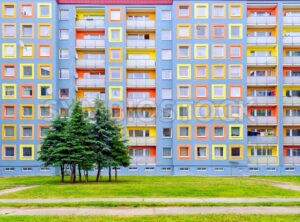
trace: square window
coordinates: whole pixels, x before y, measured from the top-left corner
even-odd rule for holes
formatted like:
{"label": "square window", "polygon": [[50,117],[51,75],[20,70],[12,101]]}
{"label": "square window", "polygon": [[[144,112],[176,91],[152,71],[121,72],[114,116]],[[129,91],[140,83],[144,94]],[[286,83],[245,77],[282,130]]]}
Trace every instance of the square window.
{"label": "square window", "polygon": [[243,68],[242,65],[229,65],[229,78],[232,79],[241,79],[242,77]]}
{"label": "square window", "polygon": [[69,114],[69,109],[67,108],[60,108],[60,115],[64,117],[67,117]]}
{"label": "square window", "polygon": [[24,119],[32,119],[34,116],[33,109],[33,105],[21,105],[21,118]]}
{"label": "square window", "polygon": [[241,18],[242,16],[242,5],[240,5],[230,4],[229,7],[229,16],[232,18]]}
{"label": "square window", "polygon": [[178,48],[178,56],[176,57],[181,58],[189,58],[190,56],[190,46],[188,45],[179,45]]}
{"label": "square window", "polygon": [[2,44],[2,58],[4,58],[5,60],[5,58],[9,59],[12,58],[16,58],[16,44]]}
{"label": "square window", "polygon": [[24,18],[28,17],[31,18],[29,17],[33,17],[33,5],[29,4],[21,4],[21,17],[26,17]]}
{"label": "square window", "polygon": [[230,45],[229,48],[229,52],[230,58],[240,58],[242,57],[241,53],[242,55],[242,46],[240,45]]}
{"label": "square window", "polygon": [[170,128],[163,128],[163,138],[171,138],[172,136],[172,129]]}
{"label": "square window", "polygon": [[218,79],[222,78],[221,79],[225,78],[225,72],[226,74],[225,66],[223,65],[212,65],[212,76],[214,79]]}
{"label": "square window", "polygon": [[3,24],[3,30],[2,37],[5,38],[12,38],[16,37],[16,25],[14,24]]}
{"label": "square window", "polygon": [[33,155],[34,147],[33,145],[20,145],[20,159],[23,160],[33,160],[34,158],[34,153]]}
{"label": "square window", "polygon": [[121,9],[110,9],[110,21],[114,21],[113,22],[117,21],[121,21]]}
{"label": "square window", "polygon": [[178,8],[178,17],[181,18],[186,18],[190,17],[190,5],[179,5]]}
{"label": "square window", "polygon": [[208,45],[196,44],[195,43],[194,50],[194,58],[197,59],[207,59],[208,57]]}
{"label": "square window", "polygon": [[177,28],[177,36],[179,39],[183,39],[190,38],[191,36],[191,26],[189,25],[178,25]]}
{"label": "square window", "polygon": [[179,145],[177,149],[178,149],[178,155],[179,159],[184,159],[182,160],[189,159],[190,159],[191,153],[191,146],[189,145]]}
{"label": "square window", "polygon": [[45,138],[46,137],[48,132],[50,128],[49,126],[41,125],[39,125],[39,138]]}
{"label": "square window", "polygon": [[119,107],[112,107],[111,110],[111,114],[112,118],[121,118],[121,108]]}
{"label": "square window", "polygon": [[16,149],[15,145],[3,145],[2,147],[2,151],[3,157],[2,155],[2,160],[15,159],[16,153]]}
{"label": "square window", "polygon": [[213,10],[213,17],[216,18],[224,18],[225,16],[225,5],[218,5],[214,4],[213,7],[212,12]]}
{"label": "square window", "polygon": [[204,99],[208,98],[208,86],[206,85],[195,85],[195,97],[198,99]]}
{"label": "square window", "polygon": [[167,69],[163,69],[165,70],[162,70],[162,79],[172,79],[172,70]]}
{"label": "square window", "polygon": [[61,88],[59,92],[60,99],[68,99],[69,97],[69,88]]}
{"label": "square window", "polygon": [[205,145],[197,145],[195,146],[196,152],[196,159],[207,159],[208,157],[208,147]]}
{"label": "square window", "polygon": [[225,58],[226,54],[226,50],[224,45],[212,45],[212,58],[217,59],[221,59]]}
{"label": "square window", "polygon": [[171,147],[163,147],[163,158],[171,158],[172,156],[172,151]]}
{"label": "square window", "polygon": [[16,16],[16,4],[14,3],[10,4],[8,3],[4,3],[3,2],[2,7],[3,18],[12,18]]}
{"label": "square window", "polygon": [[51,106],[47,105],[42,105],[40,106],[39,107],[39,118],[50,118],[51,116]]}
{"label": "square window", "polygon": [[229,27],[229,38],[236,39],[241,39],[243,35],[242,34],[242,25],[232,25],[232,23]]}
{"label": "square window", "polygon": [[16,136],[16,126],[11,124],[5,124],[7,125],[2,125],[2,129],[3,135],[2,139],[5,140],[14,139]]}
{"label": "square window", "polygon": [[52,72],[51,68],[52,69],[50,64],[39,64],[38,67],[38,72],[39,78],[47,79],[51,78],[51,70]]}
{"label": "square window", "polygon": [[178,79],[190,79],[191,75],[190,74],[191,70],[191,66],[189,65],[182,65],[178,64],[177,66],[178,74]]}
{"label": "square window", "polygon": [[213,132],[213,138],[216,139],[224,139],[226,134],[225,126],[223,125],[214,125],[212,126]]}
{"label": "square window", "polygon": [[212,157],[213,160],[225,160],[226,158],[226,145],[220,145],[222,144],[218,145],[220,144],[216,145],[212,145],[213,154]]}
{"label": "square window", "polygon": [[207,38],[208,36],[208,26],[206,25],[201,25],[197,24],[195,27],[195,38],[200,39]]}
{"label": "square window", "polygon": [[60,40],[68,40],[69,38],[69,29],[61,29],[60,28],[59,33]]}
{"label": "square window", "polygon": [[45,99],[52,98],[52,86],[50,85],[39,84],[38,87],[39,88],[38,93],[39,93],[38,96],[40,99]]}
{"label": "square window", "polygon": [[2,115],[3,119],[14,119],[16,116],[16,105],[3,105],[2,108]]}
{"label": "square window", "polygon": [[52,13],[51,11],[52,9],[51,4],[39,3],[38,4],[38,17],[41,18],[50,18],[52,17]]}
{"label": "square window", "polygon": [[59,9],[59,18],[61,21],[65,21],[69,20],[69,10],[65,9],[61,9],[60,11]]}
{"label": "square window", "polygon": [[34,49],[33,50],[33,45],[29,45],[25,44],[22,48],[21,46],[21,58],[28,57],[33,57]]}
{"label": "square window", "polygon": [[172,89],[164,88],[166,89],[162,89],[161,93],[162,91],[162,99],[172,99]]}
{"label": "square window", "polygon": [[243,137],[243,126],[241,125],[229,125],[229,139],[234,139],[241,140]]}
{"label": "square window", "polygon": [[208,116],[208,106],[206,105],[196,105],[195,108],[195,115],[197,119],[201,118],[199,119],[207,118]]}
{"label": "square window", "polygon": [[213,114],[214,118],[219,119],[225,118],[225,106],[223,105],[213,105]]}
{"label": "square window", "polygon": [[50,24],[39,24],[39,37],[42,38],[49,38],[51,37],[52,29],[52,28]]}
{"label": "square window", "polygon": [[69,49],[59,49],[59,59],[64,60],[65,59],[69,59]]}
{"label": "square window", "polygon": [[208,77],[208,66],[206,65],[195,65],[195,78],[198,79],[207,79]]}
{"label": "square window", "polygon": [[59,78],[62,79],[69,79],[70,74],[70,70],[67,68],[60,68],[59,71]]}
{"label": "square window", "polygon": [[212,99],[226,99],[226,86],[224,85],[217,84],[213,84],[212,87]]}
{"label": "square window", "polygon": [[20,64],[20,78],[23,79],[33,79],[34,77],[34,65],[32,64]]}
{"label": "square window", "polygon": [[110,99],[113,100],[123,100],[122,91],[122,87],[110,87],[110,92],[109,90],[110,94]]}
{"label": "square window", "polygon": [[173,19],[172,18],[172,11],[170,10],[162,10],[161,13],[161,19],[165,21]]}
{"label": "square window", "polygon": [[237,86],[231,85],[233,86],[229,86],[229,94],[230,98],[235,99],[233,98],[240,99],[242,98],[242,86]]}
{"label": "square window", "polygon": [[109,42],[122,42],[122,28],[111,28],[110,26],[109,31]]}
{"label": "square window", "polygon": [[179,93],[178,99],[184,98],[185,99],[190,98],[190,94],[191,94],[190,90],[190,86],[188,85],[178,85],[178,89]]}
{"label": "square window", "polygon": [[32,139],[34,133],[33,132],[33,126],[29,125],[23,125],[19,126],[21,127],[21,139]]}
{"label": "square window", "polygon": [[223,25],[213,25],[212,28],[212,34],[213,38],[225,38],[225,26]]}
{"label": "square window", "polygon": [[161,51],[162,59],[163,60],[171,60],[172,58],[172,50],[168,49],[164,49]]}
{"label": "square window", "polygon": [[178,104],[177,107],[177,119],[180,120],[187,120],[191,119],[191,105],[189,104]]}
{"label": "square window", "polygon": [[195,18],[208,18],[208,4],[195,4],[194,8]]}
{"label": "square window", "polygon": [[232,144],[234,145],[230,145],[230,159],[233,160],[242,160],[243,158],[243,145],[237,144]]}
{"label": "square window", "polygon": [[122,71],[121,67],[113,67],[115,68],[110,67],[110,80],[121,80],[122,78]]}
{"label": "square window", "polygon": [[202,139],[207,138],[208,134],[208,126],[206,125],[196,125],[195,128],[195,135],[196,139]]}
{"label": "square window", "polygon": [[190,128],[186,126],[180,126],[179,129],[179,136],[182,137],[189,137],[190,135]]}
{"label": "square window", "polygon": [[21,87],[21,97],[24,98],[33,98],[33,85],[23,85],[19,86]]}
{"label": "square window", "polygon": [[51,49],[50,45],[39,45],[39,56],[42,58],[47,58],[51,56]]}
{"label": "square window", "polygon": [[16,99],[16,84],[2,84],[2,99]]}
{"label": "square window", "polygon": [[161,39],[164,40],[172,40],[172,31],[170,30],[162,30],[161,33]]}
{"label": "square window", "polygon": [[162,111],[163,115],[163,118],[172,118],[172,108],[163,108],[163,113]]}
{"label": "square window", "polygon": [[242,107],[239,105],[232,105],[229,107],[230,111],[229,114],[231,118],[241,118],[242,116]]}
{"label": "square window", "polygon": [[13,64],[4,64],[2,70],[3,73],[2,74],[3,78],[12,78],[16,76],[16,66]]}

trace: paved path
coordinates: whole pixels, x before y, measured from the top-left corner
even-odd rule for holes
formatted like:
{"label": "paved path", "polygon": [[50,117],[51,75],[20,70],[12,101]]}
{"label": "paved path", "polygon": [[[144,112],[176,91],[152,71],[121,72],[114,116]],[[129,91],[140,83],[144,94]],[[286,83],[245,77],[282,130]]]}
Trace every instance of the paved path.
{"label": "paved path", "polygon": [[300,214],[300,207],[159,207],[137,208],[130,208],[124,207],[120,208],[94,208],[88,207],[90,208],[0,208],[0,215],[114,215],[121,216],[156,215],[180,215],[203,214]]}
{"label": "paved path", "polygon": [[35,186],[20,186],[18,187],[10,188],[8,189],[0,190],[0,195],[2,195],[16,192],[24,190],[31,188],[37,187]]}
{"label": "paved path", "polygon": [[163,203],[172,203],[176,202],[181,203],[247,203],[270,202],[300,202],[300,198],[63,198],[52,198],[50,199],[0,199],[0,203],[62,203],[95,202],[140,202]]}
{"label": "paved path", "polygon": [[253,180],[260,182],[268,183],[270,185],[283,189],[298,191],[300,192],[300,185],[292,184],[292,183],[276,181],[263,179],[257,178],[250,178]]}

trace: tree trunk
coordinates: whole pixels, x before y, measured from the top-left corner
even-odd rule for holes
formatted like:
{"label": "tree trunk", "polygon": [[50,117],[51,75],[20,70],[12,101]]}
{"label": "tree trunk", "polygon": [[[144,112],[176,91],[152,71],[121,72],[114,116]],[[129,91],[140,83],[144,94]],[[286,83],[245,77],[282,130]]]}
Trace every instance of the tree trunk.
{"label": "tree trunk", "polygon": [[78,166],[79,180],[79,182],[82,182],[82,179],[81,168],[79,164]]}
{"label": "tree trunk", "polygon": [[70,164],[70,180],[72,183],[74,179],[74,175],[73,164]]}
{"label": "tree trunk", "polygon": [[117,181],[117,176],[118,178],[117,171],[117,167],[114,168],[115,172],[115,181]]}
{"label": "tree trunk", "polygon": [[88,171],[86,169],[85,174],[85,182],[88,183]]}
{"label": "tree trunk", "polygon": [[112,178],[110,177],[112,176],[111,173],[111,166],[109,166],[109,181],[110,183]]}
{"label": "tree trunk", "polygon": [[101,173],[101,167],[98,165],[97,173],[96,182],[99,182],[99,180]]}
{"label": "tree trunk", "polygon": [[64,164],[62,164],[60,165],[61,175],[61,182],[64,183]]}
{"label": "tree trunk", "polygon": [[76,164],[73,164],[73,183],[77,182],[76,181]]}

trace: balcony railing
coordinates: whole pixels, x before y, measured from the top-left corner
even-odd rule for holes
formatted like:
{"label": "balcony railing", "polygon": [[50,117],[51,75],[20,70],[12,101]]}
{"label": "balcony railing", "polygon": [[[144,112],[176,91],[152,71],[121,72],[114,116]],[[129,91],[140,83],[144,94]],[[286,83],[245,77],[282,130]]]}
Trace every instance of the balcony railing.
{"label": "balcony railing", "polygon": [[137,117],[131,118],[133,117],[128,117],[127,120],[127,125],[134,126],[144,126],[155,125],[156,123],[156,118],[154,117],[147,117],[149,118],[141,117]]}
{"label": "balcony railing", "polygon": [[156,102],[155,98],[134,98],[136,99],[127,98],[127,107],[156,107]]}
{"label": "balcony railing", "polygon": [[247,104],[258,105],[272,105],[277,104],[277,100],[276,96],[248,96],[247,99]]}
{"label": "balcony railing", "polygon": [[[94,107],[95,105],[96,98],[92,98],[86,97],[85,98],[81,98],[80,100],[81,102],[83,107]],[[104,101],[105,99],[105,94],[101,94],[99,99]]]}
{"label": "balcony railing", "polygon": [[104,78],[94,79],[79,78],[78,80],[77,78],[76,85],[77,87],[88,88],[105,87],[105,80]]}
{"label": "balcony railing", "polygon": [[76,67],[79,68],[98,69],[96,68],[105,68],[105,62],[104,60],[86,59],[78,59],[76,62]]}
{"label": "balcony railing", "polygon": [[295,46],[300,45],[300,36],[287,36],[283,37],[283,43],[284,45],[288,45]]}
{"label": "balcony railing", "polygon": [[247,38],[247,43],[253,45],[271,45],[276,44],[277,40],[276,37],[270,36],[262,37],[258,37],[250,36],[248,37]]}
{"label": "balcony railing", "polygon": [[300,16],[284,16],[283,19],[283,25],[289,25],[293,26],[296,25],[300,25]]}
{"label": "balcony railing", "polygon": [[98,40],[84,40],[80,39],[82,40],[76,40],[76,48],[81,49],[95,49],[104,48],[105,46],[105,40],[100,39]]}
{"label": "balcony railing", "polygon": [[139,146],[156,145],[156,137],[127,137],[127,145],[132,146]]}
{"label": "balcony railing", "polygon": [[276,125],[278,122],[278,120],[276,116],[262,117],[248,116],[248,125]]}
{"label": "balcony railing", "polygon": [[127,40],[127,48],[139,48],[144,49],[151,48],[155,48],[155,40]]}
{"label": "balcony railing", "polygon": [[252,76],[248,76],[247,79],[247,84],[250,85],[276,85],[277,83],[277,77],[275,76],[257,76],[259,77]]}
{"label": "balcony railing", "polygon": [[293,76],[291,77],[284,77],[283,80],[284,84],[293,85],[300,85],[300,77]]}
{"label": "balcony railing", "polygon": [[136,157],[129,157],[131,158],[130,163],[132,165],[152,165],[156,163],[156,158],[154,157],[150,157],[144,156],[138,157],[134,156]]}
{"label": "balcony railing", "polygon": [[87,30],[92,29],[92,30],[104,28],[104,20],[100,19],[96,20],[80,20],[76,21],[76,28],[79,29],[83,29]]}
{"label": "balcony railing", "polygon": [[300,164],[300,156],[284,156],[284,163],[286,164],[290,164],[295,165]]}
{"label": "balcony railing", "polygon": [[283,119],[283,123],[286,125],[300,125],[300,117],[298,116],[294,116],[292,117],[288,116],[284,116]]}
{"label": "balcony railing", "polygon": [[147,30],[151,29],[155,29],[155,21],[153,20],[127,20],[127,29],[147,29]]}
{"label": "balcony railing", "polygon": [[127,68],[155,68],[155,60],[147,59],[128,59],[127,62]]}
{"label": "balcony railing", "polygon": [[127,79],[127,87],[141,88],[154,87],[156,86],[156,82],[155,79]]}
{"label": "balcony railing", "polygon": [[271,56],[248,56],[247,59],[247,63],[248,65],[259,66],[275,66],[277,63],[277,57]]}
{"label": "balcony railing", "polygon": [[291,66],[299,66],[300,64],[300,56],[287,56],[285,57],[284,58],[284,65]]}
{"label": "balcony railing", "polygon": [[287,145],[300,145],[300,136],[285,136],[284,139],[284,144]]}
{"label": "balcony railing", "polygon": [[248,136],[248,144],[277,144],[278,140],[278,137],[276,136]]}
{"label": "balcony railing", "polygon": [[286,105],[295,106],[299,106],[300,102],[300,97],[283,97],[283,104]]}
{"label": "balcony railing", "polygon": [[257,26],[271,26],[269,25],[273,26],[277,24],[276,17],[274,16],[251,16],[247,18],[247,23],[248,25]]}
{"label": "balcony railing", "polygon": [[270,165],[274,164],[278,164],[278,157],[276,156],[248,156],[248,164],[266,164],[266,165],[270,164]]}

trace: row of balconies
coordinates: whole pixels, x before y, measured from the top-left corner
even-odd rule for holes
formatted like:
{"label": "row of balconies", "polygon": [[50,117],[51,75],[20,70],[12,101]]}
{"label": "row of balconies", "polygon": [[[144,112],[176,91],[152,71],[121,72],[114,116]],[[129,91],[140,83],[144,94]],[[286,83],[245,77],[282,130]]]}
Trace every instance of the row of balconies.
{"label": "row of balconies", "polygon": [[[264,117],[260,116],[258,117],[252,116],[248,116],[248,120],[247,121],[248,125],[277,125],[278,123],[278,117],[274,116],[268,116]],[[300,117],[294,116],[295,117],[285,116],[283,118],[283,124],[286,125],[300,125]]]}
{"label": "row of balconies", "polygon": [[[247,59],[247,65],[250,66],[276,66],[277,64],[277,57],[273,56],[248,56]],[[284,57],[283,58],[283,65],[288,66],[299,66],[300,64],[300,56],[286,56]]]}
{"label": "row of balconies", "polygon": [[[271,36],[259,37],[258,37],[251,36],[247,37],[247,44],[250,45],[273,45],[277,44],[277,39],[275,36]],[[283,45],[286,46],[295,46],[300,45],[300,37],[298,36],[284,36],[283,39]]]}
{"label": "row of balconies", "polygon": [[[247,18],[247,22],[248,26],[276,26],[277,24],[277,20],[276,16],[251,16]],[[287,26],[291,26],[300,25],[300,16],[284,16],[283,19],[283,25]]]}
{"label": "row of balconies", "polygon": [[[277,97],[275,96],[248,96],[247,99],[247,104],[250,105],[276,105],[277,103]],[[295,97],[283,97],[283,105],[290,106],[296,106],[300,104],[300,97],[299,97],[293,96]]]}
{"label": "row of balconies", "polygon": [[[272,145],[277,145],[278,143],[278,136],[248,136],[248,144],[250,145],[254,144],[265,145],[263,144]],[[283,137],[283,144],[286,145],[300,145],[300,136],[287,136]]]}
{"label": "row of balconies", "polygon": [[[76,48],[79,49],[95,50],[96,49],[104,49],[105,47],[105,40],[103,39],[92,40],[78,39],[80,40],[76,40]],[[144,49],[155,48],[155,40],[127,40],[127,48]]]}
{"label": "row of balconies", "polygon": [[[76,62],[76,68],[93,69],[101,69],[105,68],[105,60],[101,59],[77,59]],[[154,69],[156,65],[156,61],[152,59],[139,59],[133,60],[135,59],[131,59],[127,60],[127,68],[136,68],[141,69],[139,68],[150,69]]]}
{"label": "row of balconies", "polygon": [[[103,78],[96,79],[82,78],[78,78],[76,81],[76,87],[83,88],[104,88],[105,86],[105,79]],[[156,80],[154,79],[127,79],[127,87],[138,88],[154,88],[156,85]]]}
{"label": "row of balconies", "polygon": [[[249,85],[253,85],[257,86],[261,85],[262,86],[273,85],[277,85],[277,77],[275,76],[248,76],[247,79],[247,84]],[[285,76],[284,78],[283,76],[283,84],[286,85],[300,85],[300,77],[289,77]]]}

